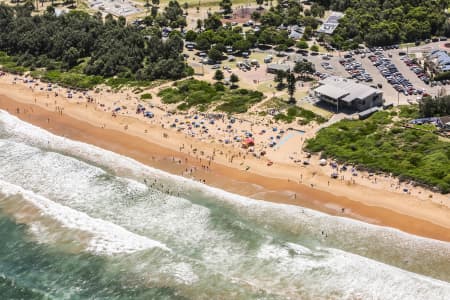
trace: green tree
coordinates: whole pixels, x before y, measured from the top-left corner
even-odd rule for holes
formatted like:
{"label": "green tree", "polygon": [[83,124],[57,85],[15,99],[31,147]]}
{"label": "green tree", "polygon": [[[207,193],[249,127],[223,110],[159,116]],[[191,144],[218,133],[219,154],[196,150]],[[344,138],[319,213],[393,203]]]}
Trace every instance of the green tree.
{"label": "green tree", "polygon": [[[52,13],[48,13],[54,8],[50,7],[43,15],[32,15],[21,9],[17,9],[15,14],[0,4],[0,51],[14,52],[17,57],[15,63],[31,67],[35,66],[43,69],[43,76],[49,76],[45,79],[59,82],[76,87],[90,87],[94,84],[102,82],[104,78],[117,76],[117,80],[139,80],[176,79],[185,76],[190,72],[181,55],[183,40],[173,32],[168,39],[163,42],[160,35],[160,29],[155,27],[140,31],[134,26],[126,26],[124,18],[114,19],[111,15],[107,15],[103,21],[99,14],[90,15],[81,11],[73,11],[57,17]],[[83,65],[75,70],[70,69],[78,65],[80,58],[85,58]],[[69,69],[69,74],[62,73]],[[49,69],[54,72],[48,73]]]}
{"label": "green tree", "polygon": [[314,17],[318,17],[322,18],[324,16],[325,12],[325,8],[323,6],[316,4],[318,3],[313,3],[311,7],[311,13]]}
{"label": "green tree", "polygon": [[176,1],[171,0],[168,4],[164,9],[164,15],[170,22],[172,27],[178,27],[181,25],[176,22],[180,20],[180,18],[184,20],[183,13],[183,11],[178,2]]}
{"label": "green tree", "polygon": [[306,39],[310,39],[312,36],[313,31],[311,26],[306,26],[304,30],[303,38]]}
{"label": "green tree", "polygon": [[259,21],[261,17],[261,13],[259,11],[256,11],[252,12],[251,16],[252,20]]}
{"label": "green tree", "polygon": [[196,28],[199,29],[201,29],[203,26],[203,21],[201,19],[197,19],[197,24]]}
{"label": "green tree", "polygon": [[233,13],[232,12],[232,4],[231,0],[222,0],[219,4],[219,5],[223,11],[223,12],[225,15]]}
{"label": "green tree", "polygon": [[294,92],[295,94],[296,86],[296,80],[295,76],[292,72],[288,72],[287,77],[287,86],[289,98],[289,103],[295,103]]}
{"label": "green tree", "polygon": [[450,115],[450,96],[444,96],[437,97],[424,97],[419,103],[419,112],[421,117],[434,117]]}
{"label": "green tree", "polygon": [[70,47],[65,53],[63,57],[63,61],[66,63],[67,67],[68,70],[78,64],[78,60],[80,57],[80,53],[76,48],[72,47]]}
{"label": "green tree", "polygon": [[157,16],[158,12],[158,6],[152,6],[151,9],[151,16],[155,18]]}
{"label": "green tree", "polygon": [[208,58],[215,62],[220,61],[222,58],[222,52],[217,49],[216,47],[212,47],[208,52]]}
{"label": "green tree", "polygon": [[299,40],[296,45],[299,49],[307,49],[309,48],[308,43],[304,40]]}
{"label": "green tree", "polygon": [[151,16],[145,16],[143,20],[143,23],[147,26],[152,26],[153,24],[153,17]]}
{"label": "green tree", "polygon": [[318,45],[315,44],[311,46],[310,49],[312,52],[318,52],[319,50],[319,49]]}
{"label": "green tree", "polygon": [[296,63],[294,67],[294,72],[300,74],[300,77],[304,77],[306,73],[307,74],[312,74],[315,72],[315,68],[312,62],[302,60],[297,62]]}
{"label": "green tree", "polygon": [[207,38],[203,36],[197,36],[196,43],[196,49],[203,51],[209,50],[211,46],[211,44]]}
{"label": "green tree", "polygon": [[277,89],[280,90],[284,88],[284,81],[283,83],[285,76],[286,78],[286,73],[283,71],[279,71],[275,73],[274,82],[278,83],[277,84]]}
{"label": "green tree", "polygon": [[118,25],[120,25],[121,27],[125,27],[126,25],[126,18],[122,16],[121,15],[118,19],[118,23],[117,21]]}
{"label": "green tree", "polygon": [[232,73],[234,74],[231,74],[230,78],[230,82],[231,82],[233,88],[237,86],[236,83],[239,82],[239,78],[236,74]]}
{"label": "green tree", "polygon": [[256,0],[256,2],[259,7],[257,8],[262,9],[262,5],[264,1],[265,0]]}
{"label": "green tree", "polygon": [[218,30],[221,26],[222,28],[222,23],[218,14],[213,14],[208,17],[208,18],[204,20],[204,25],[205,29]]}
{"label": "green tree", "polygon": [[190,41],[191,42],[195,41],[197,37],[197,33],[195,31],[191,30],[189,30],[188,32],[187,30],[185,37],[186,41]]}
{"label": "green tree", "polygon": [[244,52],[248,51],[251,47],[252,45],[250,41],[246,40],[238,40],[233,43],[233,49],[240,52]]}
{"label": "green tree", "polygon": [[284,51],[287,51],[289,47],[285,44],[281,44],[277,45],[274,49],[280,53]]}
{"label": "green tree", "polygon": [[53,2],[51,6],[47,6],[45,14],[48,16],[55,16],[55,9],[53,5]]}
{"label": "green tree", "polygon": [[214,78],[216,81],[220,81],[224,79],[224,73],[220,70],[216,70],[215,75],[214,73]]}

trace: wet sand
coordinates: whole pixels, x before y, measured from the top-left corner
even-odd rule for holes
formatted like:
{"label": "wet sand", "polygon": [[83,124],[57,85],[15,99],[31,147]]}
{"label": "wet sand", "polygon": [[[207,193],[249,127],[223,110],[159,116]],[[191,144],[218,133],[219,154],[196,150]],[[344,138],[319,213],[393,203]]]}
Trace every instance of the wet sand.
{"label": "wet sand", "polygon": [[[353,198],[337,196],[328,192],[291,181],[270,177],[263,176],[212,162],[208,170],[203,169],[201,163],[196,159],[184,153],[172,150],[147,140],[118,130],[102,128],[73,118],[66,113],[62,115],[32,104],[19,102],[0,94],[0,109],[3,109],[25,121],[45,129],[55,134],[97,146],[135,159],[147,165],[179,175],[186,174],[185,169],[196,168],[193,174],[197,180],[206,180],[206,184],[239,194],[262,200],[303,206],[335,215],[352,218],[375,224],[392,227],[417,235],[450,242],[450,227],[445,224],[441,224],[379,206],[368,205],[360,201],[364,195],[355,193]],[[436,205],[436,213],[442,214],[442,210],[447,210]],[[18,108],[21,113],[16,113]],[[344,213],[340,208],[345,208]]]}

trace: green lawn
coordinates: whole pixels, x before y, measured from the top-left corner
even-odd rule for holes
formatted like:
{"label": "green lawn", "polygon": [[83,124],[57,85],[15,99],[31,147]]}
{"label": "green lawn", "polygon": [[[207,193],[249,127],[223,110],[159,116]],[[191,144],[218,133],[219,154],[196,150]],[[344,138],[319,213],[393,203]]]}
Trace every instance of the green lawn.
{"label": "green lawn", "polygon": [[413,117],[417,116],[417,108],[410,107],[399,107],[400,111],[395,110],[378,112],[366,120],[343,120],[319,131],[316,137],[307,141],[306,150],[313,152],[321,152],[324,157],[332,157],[342,162],[353,163],[374,171],[378,170],[391,173],[403,179],[410,179],[431,187],[436,187],[442,192],[447,194],[450,190],[450,143],[440,139],[433,133],[401,126],[407,121]]}

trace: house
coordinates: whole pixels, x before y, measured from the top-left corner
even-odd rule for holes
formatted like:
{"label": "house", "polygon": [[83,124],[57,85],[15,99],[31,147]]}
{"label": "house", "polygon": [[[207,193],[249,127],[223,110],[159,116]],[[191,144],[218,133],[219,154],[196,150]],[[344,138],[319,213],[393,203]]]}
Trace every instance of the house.
{"label": "house", "polygon": [[287,72],[291,71],[290,70],[290,66],[286,64],[268,64],[267,67],[266,71],[269,73],[276,73],[280,71]]}
{"label": "house", "polygon": [[300,33],[296,31],[291,31],[288,36],[290,38],[294,40],[299,40],[303,37],[303,33]]}
{"label": "house", "polygon": [[343,13],[339,12],[332,12],[330,16],[328,18],[321,26],[317,31],[319,33],[332,34],[338,26],[339,24],[339,19],[341,19],[344,15]]}
{"label": "house", "polygon": [[352,80],[335,76],[331,76],[319,81],[319,86],[314,91],[315,95],[322,101],[335,105],[338,111],[344,108],[361,112],[374,107],[383,105],[383,94],[381,90],[376,89],[364,84],[358,83]]}
{"label": "house", "polygon": [[443,50],[440,50],[436,49],[431,51],[429,55],[426,58],[426,62],[427,60],[428,64],[433,71],[433,72],[438,73],[446,72],[450,71],[450,58],[447,52]]}
{"label": "house", "polygon": [[301,27],[297,25],[293,25],[293,26],[288,27],[289,35],[288,37],[295,40],[299,40],[303,37],[304,31],[304,27]]}

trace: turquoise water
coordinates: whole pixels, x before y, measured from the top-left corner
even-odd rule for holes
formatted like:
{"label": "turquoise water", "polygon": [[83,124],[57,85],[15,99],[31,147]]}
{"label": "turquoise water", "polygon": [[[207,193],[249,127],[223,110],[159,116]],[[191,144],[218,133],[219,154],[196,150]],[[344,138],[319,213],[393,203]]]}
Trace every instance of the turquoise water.
{"label": "turquoise water", "polygon": [[328,215],[303,208],[254,200],[232,194],[150,168],[128,158],[88,145],[61,138],[25,123],[0,110],[0,231],[2,243],[0,250],[0,299],[450,299],[450,244],[417,237],[395,230]]}

